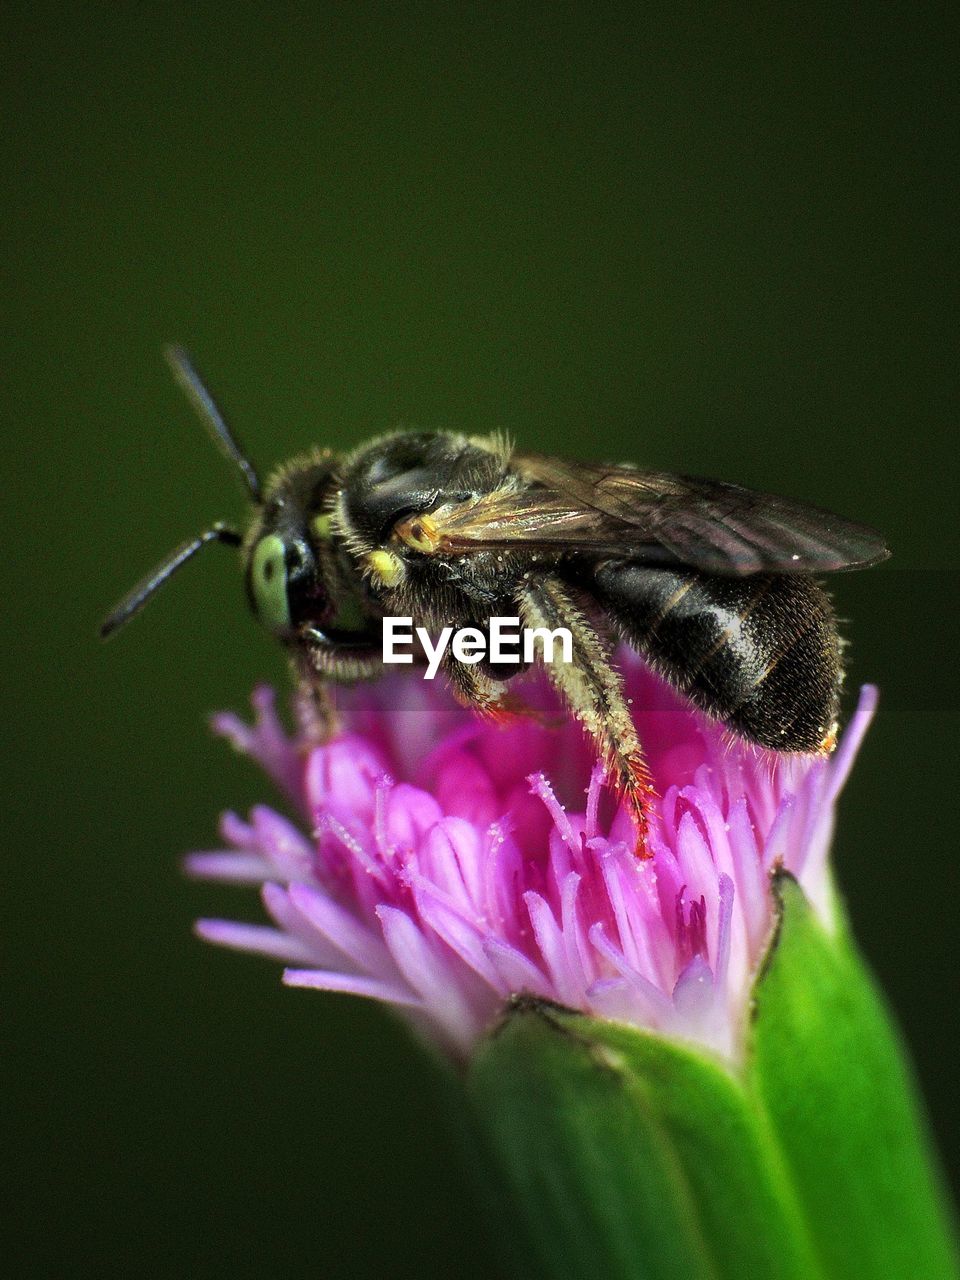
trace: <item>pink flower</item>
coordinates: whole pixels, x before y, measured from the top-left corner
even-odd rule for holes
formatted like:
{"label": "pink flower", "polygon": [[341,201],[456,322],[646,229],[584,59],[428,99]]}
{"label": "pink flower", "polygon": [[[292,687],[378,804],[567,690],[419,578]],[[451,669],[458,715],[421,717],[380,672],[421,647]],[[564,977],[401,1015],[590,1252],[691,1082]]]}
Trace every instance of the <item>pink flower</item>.
{"label": "pink flower", "polygon": [[740,1050],[753,980],[774,923],[769,872],[780,864],[796,877],[828,927],[832,922],[831,884],[827,864],[836,800],[875,708],[876,691],[868,687],[833,757],[776,757],[732,740],[624,650],[619,658],[659,795],[650,830],[650,860],[637,860],[629,816],[613,802],[578,725],[562,713],[542,680],[528,683],[523,696],[541,715],[497,728],[456,707],[444,687],[403,674],[340,695],[346,731],[326,746],[308,748],[280,726],[271,689],[256,691],[253,727],[226,713],[215,718],[215,729],[260,763],[291,801],[297,821],[257,806],[247,822],[227,813],[220,828],[228,849],[191,855],[187,868],[199,877],[259,885],[271,925],[202,920],[197,931],[208,940],[285,961],[285,983],[370,997],[389,1003],[456,1056],[466,1055],[511,994],[524,992],[694,1042],[734,1059]]}

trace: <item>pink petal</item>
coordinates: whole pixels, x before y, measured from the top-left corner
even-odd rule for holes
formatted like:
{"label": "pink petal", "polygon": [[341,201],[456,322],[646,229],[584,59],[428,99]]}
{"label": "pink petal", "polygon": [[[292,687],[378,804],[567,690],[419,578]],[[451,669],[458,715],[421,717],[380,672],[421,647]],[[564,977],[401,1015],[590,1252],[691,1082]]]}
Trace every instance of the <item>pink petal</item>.
{"label": "pink petal", "polygon": [[325,970],[301,969],[286,969],[283,974],[283,983],[288,986],[314,989],[349,994],[404,1006],[420,1007],[421,1003],[411,992],[379,979],[359,975],[339,973]]}
{"label": "pink petal", "polygon": [[246,924],[218,919],[199,919],[195,925],[195,933],[203,940],[233,949],[253,952],[286,962],[307,960],[311,959],[309,950],[289,933],[263,925]]}

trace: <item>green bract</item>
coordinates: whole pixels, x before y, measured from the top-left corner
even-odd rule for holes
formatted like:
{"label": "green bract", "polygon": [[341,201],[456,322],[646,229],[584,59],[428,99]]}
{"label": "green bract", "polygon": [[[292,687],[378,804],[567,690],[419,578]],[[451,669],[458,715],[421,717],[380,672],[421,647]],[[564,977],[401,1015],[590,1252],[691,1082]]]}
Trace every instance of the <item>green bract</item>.
{"label": "green bract", "polygon": [[536,1001],[519,1000],[473,1060],[468,1083],[486,1142],[516,1202],[537,1263],[548,1276],[629,1280],[943,1280],[959,1275],[944,1204],[899,1042],[876,990],[845,933],[828,936],[790,876],[778,879],[780,925],[754,989],[755,1003],[743,1066],[737,1070],[691,1047]]}

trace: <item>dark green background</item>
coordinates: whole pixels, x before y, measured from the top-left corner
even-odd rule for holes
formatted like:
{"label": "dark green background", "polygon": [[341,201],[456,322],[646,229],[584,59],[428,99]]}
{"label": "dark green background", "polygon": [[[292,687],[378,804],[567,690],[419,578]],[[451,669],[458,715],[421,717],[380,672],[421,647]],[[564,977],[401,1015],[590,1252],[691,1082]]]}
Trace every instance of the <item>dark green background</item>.
{"label": "dark green background", "polygon": [[231,554],[213,549],[109,649],[93,639],[99,615],[163,552],[214,517],[242,517],[237,487],[172,386],[159,351],[172,338],[190,345],[262,467],[315,442],[344,446],[396,424],[509,430],[522,444],[700,472],[812,499],[883,528],[897,554],[890,566],[836,583],[851,642],[851,685],[877,680],[883,709],[843,803],[836,855],[857,932],[907,1031],[945,1154],[957,1160],[957,633],[955,186],[944,158],[956,139],[951,39],[934,6],[637,5],[8,5],[3,138],[6,145],[3,553],[7,751],[5,807],[6,1089],[15,1142],[4,1145],[18,1274],[205,1276],[485,1275],[485,1258],[419,1062],[384,1014],[355,1002],[280,989],[276,966],[202,948],[189,934],[193,916],[255,907],[254,900],[180,879],[180,851],[213,843],[217,811],[267,796],[264,782],[205,733],[208,709],[242,704],[256,679],[284,679],[281,657],[247,618]]}

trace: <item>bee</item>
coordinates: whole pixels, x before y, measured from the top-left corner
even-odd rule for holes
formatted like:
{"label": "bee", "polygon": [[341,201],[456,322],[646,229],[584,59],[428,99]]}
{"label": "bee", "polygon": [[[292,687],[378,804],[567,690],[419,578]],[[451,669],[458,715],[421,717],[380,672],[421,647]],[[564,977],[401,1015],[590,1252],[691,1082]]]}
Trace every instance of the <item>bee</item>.
{"label": "bee", "polygon": [[[623,465],[587,464],[514,449],[503,439],[446,432],[399,431],[380,437],[344,456],[320,448],[286,463],[264,486],[187,354],[176,346],[165,352],[175,377],[246,485],[255,510],[245,534],[219,522],[180,546],[121,601],[101,626],[105,638],[135,615],[160,586],[205,546],[216,541],[239,549],[252,613],[285,647],[318,736],[329,735],[334,724],[327,684],[372,679],[382,672],[382,619],[407,615],[430,633],[452,625],[485,631],[491,617],[518,616],[526,628],[567,629],[572,637],[571,660],[545,664],[554,687],[590,736],[637,822],[641,855],[654,787],[612,654],[615,641],[625,641],[689,701],[745,741],[783,753],[822,753],[834,746],[842,672],[841,645],[831,603],[817,575],[873,565],[890,554],[873,530],[809,505],[730,484]],[[470,666],[446,654],[443,667],[457,699],[486,717],[501,718],[520,709],[506,686],[526,665],[482,659]]]}

